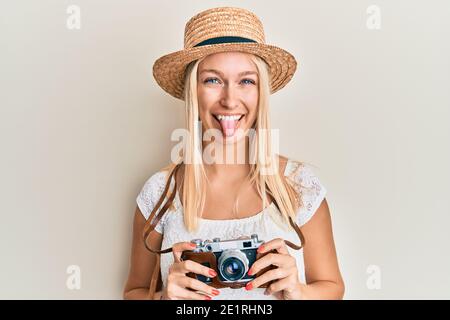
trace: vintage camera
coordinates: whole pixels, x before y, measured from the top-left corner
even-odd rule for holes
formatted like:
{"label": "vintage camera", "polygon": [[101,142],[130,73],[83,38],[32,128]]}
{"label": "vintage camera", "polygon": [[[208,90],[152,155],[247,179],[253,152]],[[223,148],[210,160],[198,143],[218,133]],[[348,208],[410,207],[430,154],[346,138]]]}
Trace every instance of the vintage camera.
{"label": "vintage camera", "polygon": [[195,278],[217,288],[225,287],[238,288],[245,286],[245,284],[261,274],[272,268],[277,268],[274,266],[270,266],[253,275],[246,274],[255,261],[270,252],[261,254],[256,251],[264,241],[258,239],[257,233],[250,236],[252,237],[244,237],[237,239],[221,241],[220,237],[211,240],[194,239],[190,241],[196,245],[196,248],[191,251],[184,251],[181,256],[182,260],[192,260],[215,270],[218,274],[216,277],[210,278],[203,275],[188,273],[188,276]]}

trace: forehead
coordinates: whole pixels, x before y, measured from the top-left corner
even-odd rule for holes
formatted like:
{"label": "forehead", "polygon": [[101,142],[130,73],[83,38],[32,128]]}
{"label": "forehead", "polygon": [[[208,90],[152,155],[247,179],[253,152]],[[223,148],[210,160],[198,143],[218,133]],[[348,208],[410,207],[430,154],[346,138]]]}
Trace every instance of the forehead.
{"label": "forehead", "polygon": [[238,73],[244,71],[258,71],[254,63],[251,58],[251,54],[243,52],[221,52],[208,55],[200,62],[198,69],[199,73],[204,70],[209,69],[215,69],[224,73],[225,74],[231,74]]}

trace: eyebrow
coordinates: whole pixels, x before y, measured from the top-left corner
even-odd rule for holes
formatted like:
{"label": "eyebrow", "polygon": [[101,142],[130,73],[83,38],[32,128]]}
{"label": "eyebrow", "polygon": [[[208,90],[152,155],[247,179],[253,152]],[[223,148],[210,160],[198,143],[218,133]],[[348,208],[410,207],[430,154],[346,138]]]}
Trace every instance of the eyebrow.
{"label": "eyebrow", "polygon": [[[217,70],[213,69],[205,69],[200,72],[201,73],[206,72],[210,72],[215,73],[223,77],[223,73]],[[238,76],[241,76],[253,74],[257,75],[258,73],[254,71],[243,71],[238,74]]]}

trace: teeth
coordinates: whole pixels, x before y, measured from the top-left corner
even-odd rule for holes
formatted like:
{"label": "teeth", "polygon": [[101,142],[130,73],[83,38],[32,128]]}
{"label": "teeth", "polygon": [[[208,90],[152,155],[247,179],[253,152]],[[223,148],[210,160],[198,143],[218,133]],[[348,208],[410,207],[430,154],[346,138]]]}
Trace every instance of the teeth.
{"label": "teeth", "polygon": [[217,119],[218,117],[219,121],[222,120],[238,120],[240,119],[242,115],[224,116],[226,115],[217,115]]}

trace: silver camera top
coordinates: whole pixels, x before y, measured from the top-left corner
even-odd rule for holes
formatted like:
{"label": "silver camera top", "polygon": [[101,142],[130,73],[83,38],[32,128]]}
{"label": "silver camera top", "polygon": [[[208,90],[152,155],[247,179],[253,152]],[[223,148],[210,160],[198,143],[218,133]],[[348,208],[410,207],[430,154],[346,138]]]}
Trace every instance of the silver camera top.
{"label": "silver camera top", "polygon": [[264,241],[258,239],[258,234],[252,234],[251,237],[243,237],[236,239],[229,240],[225,240],[221,241],[220,238],[214,238],[212,241],[208,239],[206,240],[198,239],[194,239],[190,241],[197,245],[193,252],[220,252],[226,250],[236,250],[257,249]]}

